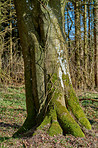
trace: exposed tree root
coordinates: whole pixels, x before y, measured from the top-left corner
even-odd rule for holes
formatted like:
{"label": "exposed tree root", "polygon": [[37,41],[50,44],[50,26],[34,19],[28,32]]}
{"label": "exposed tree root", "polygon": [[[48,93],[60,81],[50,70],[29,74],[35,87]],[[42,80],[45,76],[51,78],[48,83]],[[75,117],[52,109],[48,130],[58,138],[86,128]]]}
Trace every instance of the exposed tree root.
{"label": "exposed tree root", "polygon": [[59,122],[62,128],[64,133],[66,133],[74,135],[76,137],[85,137],[85,136],[80,127],[77,123],[71,116],[67,109],[65,109],[67,108],[63,106],[58,102],[56,102],[57,110],[57,114]]}
{"label": "exposed tree root", "polygon": [[74,135],[76,137],[85,137],[85,136],[80,127],[74,119],[73,119],[68,111],[65,106],[62,106],[60,102],[56,101],[54,105],[54,110],[52,105],[52,110],[51,108],[47,117],[47,114],[45,118],[39,127],[37,128],[40,129],[44,129],[46,125],[47,126],[49,124],[50,124],[49,129],[47,131],[50,136],[51,134],[51,136],[60,134],[65,133]]}
{"label": "exposed tree root", "polygon": [[71,110],[71,111],[76,118],[82,126],[83,126],[88,129],[91,129],[91,125],[86,117],[86,116],[81,107],[79,103],[79,101],[75,93],[71,83],[70,82],[68,75],[63,75],[63,78],[64,86],[68,88],[66,89],[65,94],[65,101],[67,105],[69,110]]}
{"label": "exposed tree root", "polygon": [[25,133],[31,129],[31,128],[35,126],[35,122],[33,118],[29,118],[27,117],[24,123],[18,130],[18,131],[13,134],[13,138],[22,137],[24,133]]}
{"label": "exposed tree root", "polygon": [[[25,133],[29,130],[33,128],[36,124],[37,122],[37,129],[45,129],[45,127],[48,127],[47,131],[50,136],[51,134],[51,136],[60,134],[65,133],[74,135],[76,137],[85,137],[84,133],[82,131],[80,126],[78,125],[80,124],[81,125],[88,129],[91,129],[91,126],[82,109],[79,103],[79,101],[75,94],[75,93],[72,86],[69,82],[69,79],[67,82],[67,78],[63,78],[64,83],[65,81],[65,87],[66,85],[68,89],[67,90],[65,93],[65,100],[63,99],[63,95],[62,90],[57,87],[57,86],[53,88],[52,93],[51,91],[52,97],[50,94],[51,100],[51,101],[49,104],[47,112],[45,118],[43,115],[43,121],[40,121],[40,116],[38,117],[39,119],[33,119],[33,117],[29,116],[29,118],[27,118],[23,125],[13,136],[14,137],[18,137]],[[58,79],[56,75],[53,75],[56,77],[53,77],[52,82],[52,83],[56,84],[55,81]],[[79,123],[79,124],[74,120],[76,119],[73,118],[68,110],[69,110],[70,110],[75,117]],[[68,108],[68,109],[66,107],[64,103],[64,100]],[[57,84],[58,86],[59,86],[58,83]],[[36,135],[36,130],[35,133]]]}

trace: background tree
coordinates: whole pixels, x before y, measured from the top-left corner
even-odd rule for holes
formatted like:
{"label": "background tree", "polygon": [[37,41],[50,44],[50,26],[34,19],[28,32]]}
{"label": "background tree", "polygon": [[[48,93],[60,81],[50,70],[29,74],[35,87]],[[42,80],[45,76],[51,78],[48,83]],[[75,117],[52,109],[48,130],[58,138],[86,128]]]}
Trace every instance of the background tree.
{"label": "background tree", "polygon": [[79,6],[79,1],[77,0],[75,2],[75,49],[76,47],[75,52],[75,65],[76,69],[75,76],[75,86],[77,90],[80,86],[80,21]]}
{"label": "background tree", "polygon": [[23,69],[23,61],[21,53],[21,49],[19,44],[20,44],[18,32],[17,25],[16,15],[14,7],[13,2],[12,0],[4,0],[0,1],[0,35],[0,69],[0,76],[2,84],[8,84],[12,85],[17,83],[18,85],[21,82],[23,82],[23,74],[24,76]]}
{"label": "background tree", "polygon": [[88,62],[88,57],[87,52],[88,54],[87,43],[87,9],[86,0],[84,0],[84,69],[85,73],[84,71],[85,82],[84,86],[86,90],[87,85],[88,81],[87,83],[88,79],[88,77],[87,79],[88,75],[87,70],[88,63],[87,60]]}
{"label": "background tree", "polygon": [[[95,38],[96,30],[94,29],[96,24],[94,3],[93,0],[85,1],[79,1],[69,0],[71,1],[67,1],[65,9],[65,26],[66,46],[68,51],[68,55],[69,65],[72,82],[73,85],[75,89],[84,89],[84,85],[86,89],[94,89],[95,85],[95,76],[94,72],[97,68],[94,69],[95,65],[97,65],[95,61],[96,57],[94,53],[97,50],[94,50],[96,45]],[[5,0],[7,1],[2,0],[0,6],[1,4],[0,14],[1,12],[1,22],[0,20],[1,28],[0,32],[1,40],[1,48],[0,46],[1,52],[1,75],[2,83],[9,84],[19,84],[23,83],[23,59],[22,59],[20,43],[17,26],[17,21],[15,13],[14,5],[12,0]],[[86,10],[85,15],[86,13],[86,20],[85,18],[86,24],[86,47],[88,48],[85,48],[88,52],[87,53],[87,64],[83,64],[85,63],[84,52],[84,24],[84,15],[85,3],[86,5]],[[87,68],[87,73],[85,70],[85,65]],[[85,84],[85,79],[87,76],[87,81]],[[76,8],[76,3],[78,4],[77,9]],[[78,15],[78,19],[76,19],[77,17]],[[84,72],[84,76],[83,78],[83,74]],[[78,58],[78,63],[77,61]]]}
{"label": "background tree", "polygon": [[[93,90],[95,86],[94,73],[94,45],[96,46],[96,44],[94,44],[94,21],[95,22],[93,13],[95,12],[94,8],[94,4],[93,0],[86,1],[82,0],[84,1],[68,1],[66,5],[65,14],[65,31],[66,37],[68,36],[69,36],[68,43],[69,45],[70,43],[70,47],[68,47],[68,54],[70,50],[70,54],[69,55],[70,69],[72,81],[74,88],[79,89],[84,89],[86,90],[91,89]],[[66,9],[68,14],[66,18]],[[76,74],[76,80],[75,77],[74,77]],[[67,42],[67,38],[66,39],[66,43]],[[76,6],[77,4],[77,8]]]}
{"label": "background tree", "polygon": [[[21,0],[23,1],[14,0],[17,15],[19,32],[21,41],[23,56],[24,60],[25,74],[25,81],[26,97],[27,117],[23,125],[14,135],[14,137],[20,136],[22,134],[26,132],[33,127],[40,125],[40,128],[48,124],[49,122],[50,126],[48,131],[50,135],[55,135],[64,132],[70,133],[76,136],[84,137],[84,134],[80,128],[79,124],[86,127],[87,129],[91,129],[91,126],[79,104],[78,100],[72,86],[69,70],[67,55],[67,51],[65,48],[64,26],[64,18],[65,4],[65,0],[49,1],[38,1],[34,0],[30,1]],[[79,122],[78,124],[68,111],[69,109],[74,116]],[[66,55],[64,55],[64,50]]]}
{"label": "background tree", "polygon": [[98,88],[98,7],[97,2],[98,1],[94,0],[94,47],[95,51],[94,55],[95,65],[95,87]]}

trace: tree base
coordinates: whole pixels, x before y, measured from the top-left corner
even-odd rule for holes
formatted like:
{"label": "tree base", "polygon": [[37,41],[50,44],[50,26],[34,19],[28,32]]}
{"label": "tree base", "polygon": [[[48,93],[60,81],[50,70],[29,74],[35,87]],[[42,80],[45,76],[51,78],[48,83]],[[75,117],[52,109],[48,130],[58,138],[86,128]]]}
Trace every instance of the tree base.
{"label": "tree base", "polygon": [[48,131],[47,129],[47,133],[51,136],[52,136],[65,133],[66,134],[71,134],[75,136],[76,137],[85,137],[85,136],[80,127],[77,123],[71,116],[66,107],[61,105],[60,102],[56,101],[55,104],[55,109],[51,109],[49,114],[47,117],[47,114],[45,118],[39,127],[37,128],[39,129],[43,129],[48,125],[50,125]]}
{"label": "tree base", "polygon": [[19,128],[17,132],[14,133],[12,137],[14,138],[23,137],[24,133],[28,132],[32,127],[35,127],[35,123],[33,118],[29,117],[31,118],[27,117],[23,125]]}
{"label": "tree base", "polygon": [[[53,89],[53,93],[54,92],[51,98],[51,102],[49,104],[48,111],[47,109],[46,115],[43,120],[44,121],[40,121],[40,120],[43,116],[44,115],[38,116],[37,117],[39,118],[35,119],[29,115],[23,125],[13,136],[14,137],[19,137],[28,131],[32,128],[36,126],[39,129],[43,129],[45,126],[50,125],[47,131],[49,135],[53,136],[54,135],[63,134],[61,133],[71,134],[76,137],[85,137],[85,136],[82,130],[81,131],[81,127],[85,127],[87,129],[91,129],[91,126],[82,109],[72,87],[70,85],[69,89],[67,91],[69,98],[65,98],[65,101],[67,108],[63,105],[61,104],[62,102],[63,95],[60,89]],[[75,119],[73,118],[69,112],[70,110],[71,112],[75,118]],[[67,78],[63,77],[64,82],[66,83],[65,79]],[[57,77],[54,78],[57,79]],[[78,122],[78,123],[76,122],[77,120]],[[69,85],[69,82],[68,83]]]}

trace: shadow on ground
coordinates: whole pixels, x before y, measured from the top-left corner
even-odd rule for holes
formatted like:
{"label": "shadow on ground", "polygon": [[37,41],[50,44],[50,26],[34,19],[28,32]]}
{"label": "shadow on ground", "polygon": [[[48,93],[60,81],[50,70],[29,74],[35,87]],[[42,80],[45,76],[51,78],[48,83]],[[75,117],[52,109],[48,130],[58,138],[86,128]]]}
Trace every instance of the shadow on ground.
{"label": "shadow on ground", "polygon": [[98,122],[93,120],[94,119],[89,119],[90,124],[93,125],[94,123],[98,124]]}
{"label": "shadow on ground", "polygon": [[0,142],[2,142],[11,138],[12,137],[0,137]]}
{"label": "shadow on ground", "polygon": [[[2,122],[0,122],[0,127],[3,127],[1,128],[6,127],[6,128],[10,127],[16,129],[21,127],[15,123],[11,124]],[[0,137],[0,143],[11,138],[13,137]]]}
{"label": "shadow on ground", "polygon": [[16,128],[14,129],[21,127],[15,123],[11,124],[2,122],[0,122],[0,127],[7,127]]}

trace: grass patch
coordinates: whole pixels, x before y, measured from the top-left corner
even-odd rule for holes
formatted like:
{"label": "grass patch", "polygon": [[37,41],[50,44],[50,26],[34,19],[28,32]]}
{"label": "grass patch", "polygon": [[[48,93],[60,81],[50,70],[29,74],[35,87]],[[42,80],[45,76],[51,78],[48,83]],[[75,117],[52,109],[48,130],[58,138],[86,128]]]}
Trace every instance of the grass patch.
{"label": "grass patch", "polygon": [[[86,93],[82,93],[82,95],[80,95],[78,94],[80,100],[82,98],[83,99],[87,98],[94,99],[98,100],[98,93],[88,92],[84,92]],[[89,106],[93,106],[98,109],[98,102],[93,101],[89,100],[84,100],[82,101],[81,101],[83,106],[86,106],[84,107]]]}
{"label": "grass patch", "polygon": [[[98,102],[93,101],[89,100],[84,100],[82,101],[81,102],[83,108],[84,106],[84,110],[91,124],[91,125],[96,126],[97,129],[98,127]],[[78,94],[79,98],[79,99],[83,98],[98,99],[98,93],[88,92],[86,92],[81,95]]]}
{"label": "grass patch", "polygon": [[1,130],[0,137],[1,135],[0,140],[0,148],[5,148],[14,146],[15,147],[23,147],[23,145],[21,141],[23,140],[21,139],[17,139],[19,140],[11,138],[15,131],[17,131],[17,130],[23,123],[26,117],[26,108],[25,97],[25,93],[24,88],[5,88],[7,89],[2,89],[0,92],[0,107],[1,105],[0,110],[0,132]]}
{"label": "grass patch", "polygon": [[[23,123],[26,117],[26,111],[25,94],[24,87],[18,88],[20,87],[14,88],[16,87],[9,87],[11,88],[2,89],[0,88],[0,123],[0,148],[9,148],[13,147],[17,148],[21,148],[25,147],[24,144],[24,139],[21,138],[13,139],[12,136]],[[84,107],[84,110],[86,114],[92,125],[96,126],[96,128],[98,124],[97,123],[98,112],[96,108],[97,108],[98,104],[97,102],[93,102],[93,104],[92,105],[92,101],[86,100],[81,102]],[[92,94],[87,92],[83,95],[79,97],[89,97],[94,98],[98,97],[98,94],[96,94],[92,93]],[[62,140],[60,141],[61,145],[65,145],[67,140]],[[54,141],[54,143],[56,143],[58,142],[55,138]]]}

